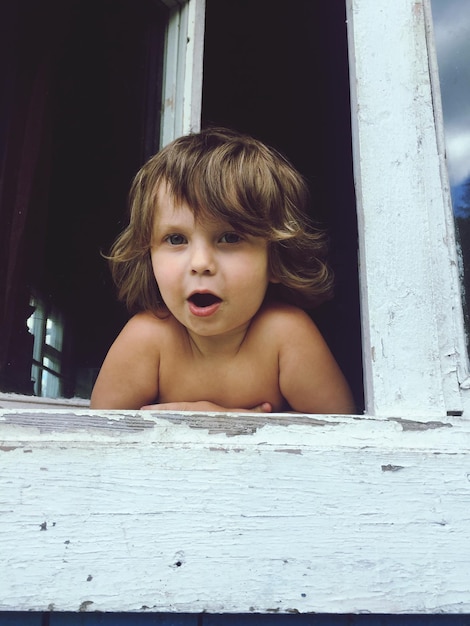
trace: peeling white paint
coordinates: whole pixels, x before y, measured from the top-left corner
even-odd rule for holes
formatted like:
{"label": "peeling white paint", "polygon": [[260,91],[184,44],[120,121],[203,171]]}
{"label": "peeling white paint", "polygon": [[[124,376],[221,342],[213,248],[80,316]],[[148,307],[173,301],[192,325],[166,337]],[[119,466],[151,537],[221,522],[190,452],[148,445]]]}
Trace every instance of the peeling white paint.
{"label": "peeling white paint", "polygon": [[153,414],[133,412],[97,414],[89,411],[46,413],[4,411],[0,416],[0,610],[108,611],[249,612],[361,612],[392,613],[469,612],[470,606],[470,507],[470,425],[456,418],[431,421],[342,416],[252,415]]}
{"label": "peeling white paint", "polygon": [[356,185],[359,207],[365,374],[369,416],[240,415],[93,411],[76,409],[0,410],[0,610],[328,613],[469,613],[470,605],[470,421],[466,419],[468,366],[463,355],[453,234],[449,219],[443,152],[435,124],[439,112],[432,97],[433,60],[425,39],[430,27],[425,20],[427,0],[348,0]]}
{"label": "peeling white paint", "polygon": [[462,410],[467,400],[461,393],[459,378],[463,380],[467,366],[463,337],[463,325],[452,216],[440,136],[438,93],[433,87],[435,80],[432,34],[426,10],[427,1],[397,0],[393,2],[361,0],[347,0],[350,53],[354,163],[358,209],[364,356],[367,410],[376,415],[418,415],[424,410],[430,415]]}

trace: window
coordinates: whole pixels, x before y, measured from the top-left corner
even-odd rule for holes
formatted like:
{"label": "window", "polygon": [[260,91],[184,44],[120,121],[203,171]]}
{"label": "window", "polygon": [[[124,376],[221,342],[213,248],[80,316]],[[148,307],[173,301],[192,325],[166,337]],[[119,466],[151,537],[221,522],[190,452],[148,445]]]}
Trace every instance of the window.
{"label": "window", "polygon": [[[53,304],[65,311],[70,357],[64,365],[62,395],[87,397],[104,354],[125,321],[125,313],[118,304],[99,250],[106,249],[120,227],[130,180],[139,163],[155,149],[158,133],[162,144],[200,123],[201,109],[195,105],[202,80],[201,48],[202,32],[201,6],[191,3],[167,11],[152,0],[103,5],[101,23],[105,24],[106,40],[100,31],[91,39],[88,66],[79,55],[74,71],[77,76],[90,74],[89,84],[97,73],[110,76],[105,96],[88,101],[89,133],[82,133],[83,123],[70,124],[70,119],[84,118],[82,102],[75,96],[86,88],[72,73],[67,93],[60,102],[59,111],[68,106],[59,134],[66,137],[75,126],[73,167],[58,151],[54,188],[60,189],[50,211],[47,246],[46,293],[52,290],[52,299],[65,300]],[[202,124],[222,124],[249,132],[282,150],[308,179],[313,192],[316,214],[327,224],[333,245],[333,262],[337,283],[336,298],[313,313],[354,390],[357,405],[362,411],[363,395],[357,261],[357,233],[352,168],[347,41],[344,4],[338,3],[313,4],[310,0],[296,0],[296,10],[286,12],[282,4],[259,0],[255,4],[208,1],[205,14],[205,43]],[[94,20],[89,20],[85,3],[75,7],[83,22],[69,46],[73,53],[84,28],[95,32]],[[83,176],[94,179],[68,201],[67,211],[61,205],[67,189],[81,187]],[[94,165],[87,165],[90,144],[100,149]],[[129,30],[126,20],[134,23],[135,39],[122,45]],[[164,63],[161,31],[163,22],[167,25]],[[73,250],[61,233],[73,230]],[[94,71],[96,59],[105,56],[105,67]],[[112,149],[113,157],[106,170],[106,162]],[[310,73],[316,81],[303,80]],[[118,13],[109,9],[120,5]]]}
{"label": "window", "polygon": [[[417,3],[410,19],[405,3],[384,28],[385,9],[380,4],[368,8],[358,0],[346,2],[350,60],[346,49],[345,12],[340,3],[319,4],[298,0],[295,11],[285,12],[281,5],[259,2],[250,8],[250,20],[246,20],[245,5],[211,1],[207,3],[204,75],[203,123],[221,123],[247,130],[280,147],[311,180],[325,206],[333,206],[333,238],[339,240],[343,262],[339,264],[340,294],[334,309],[326,310],[326,334],[358,397],[362,390],[362,361],[364,366],[365,410],[371,414],[462,413],[465,404],[468,370],[454,230],[446,182],[444,150],[439,128],[439,94],[436,87],[433,97],[429,68],[434,56],[429,2]],[[88,141],[82,142],[81,158],[69,169],[67,160],[55,158],[55,170],[64,174],[54,200],[40,179],[24,178],[35,186],[35,201],[49,210],[48,240],[41,235],[44,222],[29,224],[29,237],[34,254],[46,248],[46,266],[60,268],[57,274],[47,276],[40,294],[69,293],[69,300],[51,303],[65,315],[63,327],[82,319],[82,333],[77,334],[75,359],[66,360],[62,374],[67,396],[90,384],[101,359],[126,317],[117,304],[98,250],[106,248],[120,228],[130,177],[160,135],[163,142],[196,124],[200,114],[196,94],[202,78],[202,5],[193,3],[170,8],[149,1],[148,11],[164,18],[155,20],[152,33],[166,24],[165,58],[160,75],[147,59],[162,58],[161,37],[148,36],[140,77],[147,72],[161,78],[159,89],[144,89],[134,123],[151,131],[144,133],[130,132],[137,145],[128,138],[127,163],[111,163],[109,170],[95,170],[95,178],[122,182],[120,189],[114,184],[95,187],[91,204],[69,174],[71,168],[82,179],[81,163],[91,159],[101,167],[104,148],[88,160]],[[32,351],[30,334],[14,323],[29,318],[30,290],[14,295],[21,314],[9,313],[10,331],[1,335],[0,342],[11,336]],[[350,175],[349,82],[351,87],[352,139],[355,174],[355,195]],[[10,268],[12,259],[22,258],[18,251],[5,265],[12,276],[25,275],[25,267]],[[154,112],[163,89],[161,127],[157,133]],[[359,272],[356,257],[356,214],[350,207],[358,200]],[[81,255],[80,238],[97,253],[93,260]],[[367,19],[378,26],[367,38],[371,51],[362,39]],[[122,129],[128,103],[116,113],[115,128]],[[19,391],[31,384],[30,370],[18,362],[27,384],[13,389]],[[59,234],[70,230],[76,233],[73,246]],[[80,140],[69,128],[65,146]],[[108,208],[101,218],[93,210],[102,203]],[[18,213],[16,229],[28,231]],[[76,363],[75,371],[66,372],[67,364]],[[19,281],[10,281],[10,289],[18,289]],[[398,61],[394,51],[406,48]],[[31,147],[42,145],[33,135]],[[103,110],[98,127],[105,128]],[[359,327],[359,287],[362,336]],[[381,37],[390,44],[382,51]],[[328,124],[317,124],[316,119],[328,119]],[[141,16],[139,29],[149,21]],[[36,84],[38,103],[42,90]],[[40,115],[38,105],[30,115]],[[7,345],[0,354],[9,354]]]}
{"label": "window", "polygon": [[62,373],[63,347],[64,326],[62,316],[59,311],[49,310],[41,299],[32,297],[30,303],[34,310],[33,315],[26,321],[30,334],[34,336],[32,371],[32,378],[34,385],[34,394],[38,396],[45,396],[51,398],[62,397]]}
{"label": "window", "polygon": [[213,614],[242,613],[232,621],[244,622],[248,613],[287,614],[300,623],[329,617],[337,624],[343,615],[356,620],[384,623],[390,613],[409,623],[451,619],[465,622],[470,611],[468,539],[469,439],[467,363],[454,232],[439,106],[429,1],[348,0],[347,7],[354,163],[359,225],[361,301],[367,416],[157,415],[127,412],[102,415],[88,411],[0,411],[0,492],[5,502],[0,516],[3,560],[2,609],[51,612],[71,612],[112,611],[191,613],[212,624],[224,618]]}

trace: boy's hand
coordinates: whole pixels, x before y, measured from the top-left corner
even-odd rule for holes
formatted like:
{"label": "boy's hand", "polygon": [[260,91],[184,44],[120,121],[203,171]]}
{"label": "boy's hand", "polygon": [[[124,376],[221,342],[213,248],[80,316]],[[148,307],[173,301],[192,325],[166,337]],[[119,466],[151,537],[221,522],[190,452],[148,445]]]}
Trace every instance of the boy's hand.
{"label": "boy's hand", "polygon": [[181,402],[167,403],[148,405],[141,407],[141,410],[166,411],[189,411],[212,412],[253,412],[268,413],[272,411],[272,405],[267,402],[262,403],[250,409],[232,408],[226,408],[211,402],[205,401],[198,401],[194,402]]}

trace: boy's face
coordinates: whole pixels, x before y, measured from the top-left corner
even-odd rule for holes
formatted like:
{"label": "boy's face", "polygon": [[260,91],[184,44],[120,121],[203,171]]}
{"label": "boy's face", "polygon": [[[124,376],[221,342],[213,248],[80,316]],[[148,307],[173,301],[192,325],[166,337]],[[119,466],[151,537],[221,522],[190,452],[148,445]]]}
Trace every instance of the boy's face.
{"label": "boy's face", "polygon": [[236,232],[232,226],[224,221],[202,217],[196,222],[193,212],[185,203],[175,203],[163,184],[158,192],[158,207],[154,223],[151,255],[153,270],[161,295],[168,309],[177,320],[186,327],[190,334],[204,337],[229,336],[245,332],[249,323],[263,302],[270,279],[269,275],[267,242],[263,239]]}

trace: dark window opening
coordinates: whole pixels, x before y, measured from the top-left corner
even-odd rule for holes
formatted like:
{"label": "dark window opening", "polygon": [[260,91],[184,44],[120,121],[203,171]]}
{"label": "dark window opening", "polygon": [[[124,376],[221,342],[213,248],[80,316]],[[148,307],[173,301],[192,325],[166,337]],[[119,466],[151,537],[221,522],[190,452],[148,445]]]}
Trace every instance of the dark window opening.
{"label": "dark window opening", "polygon": [[[41,367],[31,327],[49,323],[61,339],[61,349],[44,345],[42,371],[54,378],[60,395],[88,397],[97,372],[108,348],[128,317],[116,300],[114,288],[100,252],[106,250],[125,222],[128,191],[132,177],[147,157],[158,149],[164,34],[168,11],[155,0],[11,0],[0,7],[0,76],[3,99],[0,103],[0,390],[38,394],[38,373],[32,378],[33,353],[36,367]],[[363,407],[362,372],[357,262],[357,233],[352,168],[346,21],[344,3],[298,0],[291,4],[269,0],[207,0],[203,97],[203,125],[220,124],[251,133],[284,152],[309,181],[318,214],[331,232],[332,262],[336,275],[336,299],[312,313],[352,386],[359,410]]]}
{"label": "dark window opening", "polygon": [[283,152],[309,181],[317,214],[329,230],[332,242],[331,258],[336,277],[336,298],[312,313],[349,381],[359,410],[364,407],[357,254],[357,229],[352,162],[346,13],[344,2],[325,2],[321,0],[296,0],[292,3],[268,0],[207,0],[204,58],[203,97],[203,125],[223,125],[252,134]]}
{"label": "dark window opening", "polygon": [[[130,181],[141,164],[158,149],[164,40],[168,10],[156,0],[9,0],[0,7],[0,87],[2,94],[0,116],[0,390],[29,394],[89,397],[94,378],[109,347],[127,317],[118,303],[101,251],[105,251],[124,224]],[[34,344],[33,328],[45,330],[48,322],[50,335],[61,336],[60,349],[43,342],[42,351]],[[46,393],[37,370],[56,379]]]}

